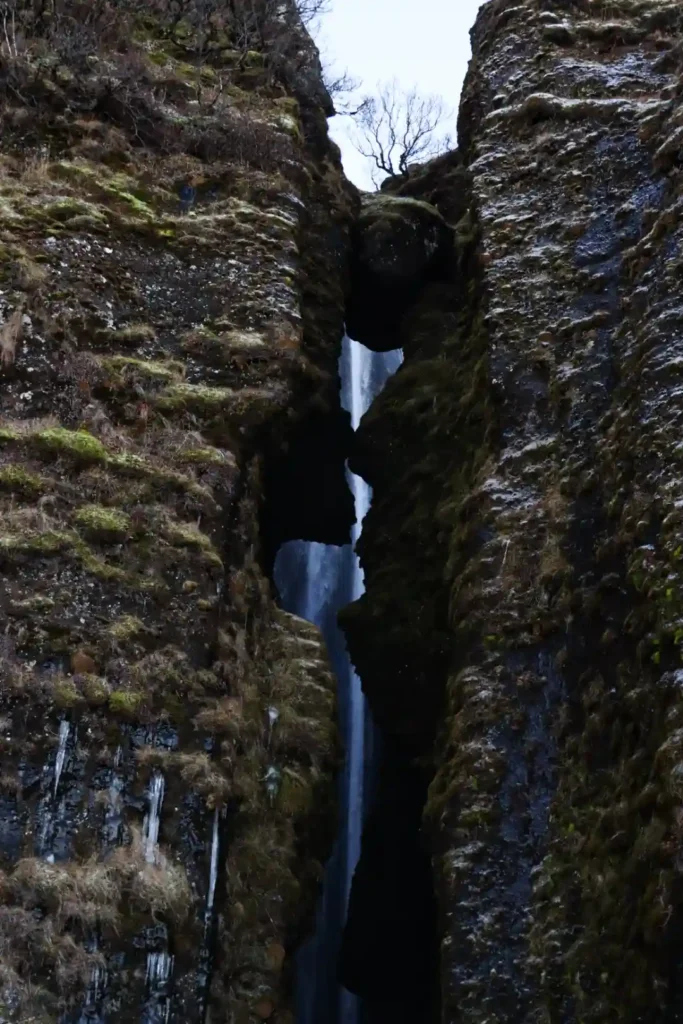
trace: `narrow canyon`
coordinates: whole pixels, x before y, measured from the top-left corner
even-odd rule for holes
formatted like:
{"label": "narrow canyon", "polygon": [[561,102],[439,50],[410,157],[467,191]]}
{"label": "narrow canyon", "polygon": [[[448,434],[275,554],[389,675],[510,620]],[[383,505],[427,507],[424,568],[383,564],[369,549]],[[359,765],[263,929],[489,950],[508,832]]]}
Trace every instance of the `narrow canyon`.
{"label": "narrow canyon", "polygon": [[0,14],[0,1024],[683,1024],[683,464],[683,384],[683,6],[672,0],[490,0],[479,10],[459,115],[457,148],[362,193],[347,180],[327,124],[335,109],[298,0],[5,0]]}

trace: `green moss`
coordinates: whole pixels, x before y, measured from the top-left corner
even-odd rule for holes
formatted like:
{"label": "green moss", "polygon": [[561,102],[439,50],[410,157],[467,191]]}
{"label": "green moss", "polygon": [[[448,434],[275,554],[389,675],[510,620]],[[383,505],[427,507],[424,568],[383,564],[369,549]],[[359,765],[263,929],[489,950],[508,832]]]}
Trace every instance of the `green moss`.
{"label": "green moss", "polygon": [[144,625],[141,620],[134,616],[129,615],[125,615],[112,622],[107,628],[107,634],[116,641],[122,643],[127,641],[139,634],[144,630]]}
{"label": "green moss", "polygon": [[83,698],[72,680],[66,679],[57,682],[54,687],[53,696],[54,702],[56,706],[62,709],[70,709],[83,702]]}
{"label": "green moss", "polygon": [[193,477],[164,468],[158,468],[136,454],[122,453],[109,457],[108,466],[126,475],[146,480],[160,488],[166,487],[190,494],[198,499],[204,504],[216,508],[216,503],[210,490],[198,483]]}
{"label": "green moss", "polygon": [[229,453],[217,448],[211,447],[206,447],[195,449],[186,449],[178,453],[176,457],[178,462],[183,463],[202,465],[224,466],[231,463],[234,464],[234,457]]}
{"label": "green moss", "polygon": [[76,217],[87,217],[99,225],[106,223],[106,217],[98,207],[91,203],[75,198],[65,198],[33,208],[32,216],[39,219],[45,217],[64,223],[69,223]]}
{"label": "green moss", "polygon": [[172,360],[166,362],[148,361],[122,355],[112,356],[102,360],[103,367],[108,371],[122,374],[127,372],[131,375],[146,377],[162,381],[170,381],[182,379],[185,368],[183,363]]}
{"label": "green moss", "polygon": [[108,330],[102,333],[103,337],[107,340],[115,344],[141,345],[147,342],[152,342],[156,340],[156,332],[152,326],[144,323],[132,324],[117,330]]}
{"label": "green moss", "polygon": [[32,615],[39,615],[43,613],[52,611],[55,607],[55,603],[54,599],[42,594],[37,594],[28,598],[14,602],[8,605],[8,613],[20,617],[26,617]]}
{"label": "green moss", "polygon": [[116,690],[109,695],[108,702],[108,706],[113,713],[126,717],[135,717],[144,705],[145,701],[144,694],[133,691]]}
{"label": "green moss", "polygon": [[24,554],[47,555],[54,555],[64,551],[73,546],[73,537],[67,533],[53,532],[46,532],[37,534],[10,534],[0,535],[0,555],[11,556]]}
{"label": "green moss", "polygon": [[125,188],[113,183],[108,183],[103,186],[105,191],[119,200],[124,202],[129,205],[133,212],[149,220],[155,219],[156,215],[154,209],[147,203],[136,196]]}
{"label": "green moss", "polygon": [[99,707],[108,703],[111,693],[110,687],[104,679],[94,675],[86,675],[82,682],[83,696],[86,702],[92,707]]}
{"label": "green moss", "polygon": [[19,434],[11,428],[5,426],[0,428],[0,445],[6,445],[18,440]]}
{"label": "green moss", "polygon": [[181,410],[185,408],[201,413],[216,414],[228,404],[236,399],[236,392],[231,389],[194,384],[175,384],[169,388],[158,398],[156,403],[159,408],[166,411]]}
{"label": "green moss", "polygon": [[110,508],[97,505],[88,505],[79,509],[74,518],[74,522],[84,531],[86,535],[94,539],[114,542],[123,540],[130,535],[131,523],[129,516],[117,509]]}
{"label": "green moss", "polygon": [[40,477],[26,470],[21,466],[10,464],[0,468],[0,488],[28,496],[35,496],[45,491],[45,483]]}
{"label": "green moss", "polygon": [[203,552],[204,559],[222,568],[223,563],[209,536],[201,531],[196,525],[188,523],[169,523],[164,530],[166,536],[170,543],[176,546],[194,548]]}
{"label": "green moss", "polygon": [[70,458],[78,462],[89,463],[104,462],[107,454],[105,447],[101,441],[85,430],[70,430],[60,427],[53,427],[38,432],[30,436],[30,442],[42,452],[51,454],[57,457]]}
{"label": "green moss", "polygon": [[148,52],[148,59],[158,67],[165,67],[172,59],[166,51],[162,49],[156,49]]}

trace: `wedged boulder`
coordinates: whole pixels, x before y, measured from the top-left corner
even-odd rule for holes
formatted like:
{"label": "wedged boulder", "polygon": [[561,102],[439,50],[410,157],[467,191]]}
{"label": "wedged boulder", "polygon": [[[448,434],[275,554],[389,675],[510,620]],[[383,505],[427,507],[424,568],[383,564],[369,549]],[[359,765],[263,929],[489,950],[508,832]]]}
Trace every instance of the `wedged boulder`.
{"label": "wedged boulder", "polygon": [[376,351],[386,351],[400,347],[400,328],[403,315],[415,300],[421,289],[438,275],[452,249],[453,232],[436,208],[425,201],[381,194],[365,197],[357,224],[353,242],[351,298],[347,311],[347,328],[350,336]]}

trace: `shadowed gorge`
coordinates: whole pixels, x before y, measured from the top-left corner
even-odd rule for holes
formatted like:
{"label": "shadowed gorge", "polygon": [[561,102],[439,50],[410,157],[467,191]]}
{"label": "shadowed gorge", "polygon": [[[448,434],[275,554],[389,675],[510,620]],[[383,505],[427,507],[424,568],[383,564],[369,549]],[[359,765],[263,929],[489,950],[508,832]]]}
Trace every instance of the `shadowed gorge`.
{"label": "shadowed gorge", "polygon": [[346,180],[326,123],[333,110],[318,57],[295,0],[16,2],[0,33],[0,1021],[21,1024],[682,1024],[680,938],[683,925],[683,505],[681,459],[683,96],[683,9],[671,0],[490,0],[480,8],[460,111],[458,148],[362,195]]}

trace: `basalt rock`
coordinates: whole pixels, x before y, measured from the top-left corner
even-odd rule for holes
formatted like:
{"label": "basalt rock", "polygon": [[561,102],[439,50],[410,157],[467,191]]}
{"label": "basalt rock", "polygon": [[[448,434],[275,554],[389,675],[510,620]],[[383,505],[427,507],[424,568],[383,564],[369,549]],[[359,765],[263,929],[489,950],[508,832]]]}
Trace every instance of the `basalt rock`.
{"label": "basalt rock", "polygon": [[364,197],[360,215],[354,229],[351,294],[347,314],[347,329],[352,337],[376,351],[387,351],[399,347],[398,334],[402,317],[424,286],[437,276],[447,256],[452,239],[451,231],[435,206],[420,199],[381,193]]}
{"label": "basalt rock", "polygon": [[681,832],[683,602],[680,440],[681,121],[683,13],[678,3],[619,0],[612,4],[490,0],[479,13],[460,117],[460,159],[467,181],[463,215],[445,163],[423,169],[397,189],[435,202],[457,233],[453,263],[405,311],[398,331],[407,360],[363,421],[356,463],[376,490],[361,542],[367,594],[342,617],[369,699],[384,728],[409,743],[434,773],[422,826],[431,854],[439,913],[441,1020],[451,1022],[680,1022]]}
{"label": "basalt rock", "polygon": [[294,15],[278,22],[293,34],[244,53],[228,22],[206,37],[206,23],[170,22],[135,4],[78,6],[48,14],[37,4],[16,7],[17,48],[0,47],[0,573],[0,693],[2,761],[0,788],[0,1016],[7,1021],[160,1021],[291,1022],[292,954],[309,926],[334,821],[333,778],[337,763],[333,684],[318,630],[276,608],[268,567],[270,501],[287,501],[277,482],[288,454],[312,428],[338,452],[325,469],[332,499],[317,485],[299,530],[312,538],[346,537],[353,510],[344,482],[346,416],[339,410],[337,361],[343,329],[349,228],[357,204],[326,134],[324,87],[310,85],[318,55]]}

